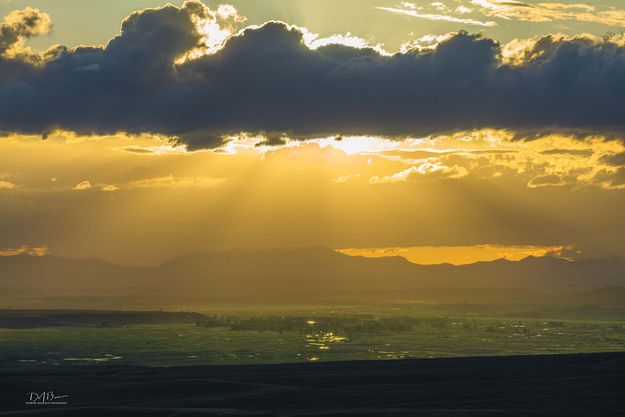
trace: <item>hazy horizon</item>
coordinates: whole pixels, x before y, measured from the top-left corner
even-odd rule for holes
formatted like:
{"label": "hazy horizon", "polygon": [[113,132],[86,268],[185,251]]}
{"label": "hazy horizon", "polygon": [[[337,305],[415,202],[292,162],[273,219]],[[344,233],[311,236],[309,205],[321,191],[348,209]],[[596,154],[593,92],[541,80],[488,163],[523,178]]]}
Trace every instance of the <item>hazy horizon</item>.
{"label": "hazy horizon", "polygon": [[[526,246],[474,245],[476,246],[424,246],[369,248],[332,248],[323,246],[277,247],[236,247],[220,249],[197,249],[171,257],[162,259],[152,263],[119,263],[114,260],[96,256],[86,257],[77,257],[58,255],[49,247],[34,247],[24,246],[0,249],[0,257],[25,256],[39,257],[48,256],[55,256],[73,259],[95,259],[121,265],[154,266],[169,262],[176,259],[208,253],[224,254],[232,252],[249,251],[247,252],[300,251],[323,249],[350,256],[359,256],[367,258],[394,257],[400,257],[416,265],[439,265],[443,264],[460,265],[501,260],[516,261],[534,257],[551,257],[568,260],[597,259],[584,257],[565,246],[542,247]],[[610,258],[616,255],[605,255]]]}

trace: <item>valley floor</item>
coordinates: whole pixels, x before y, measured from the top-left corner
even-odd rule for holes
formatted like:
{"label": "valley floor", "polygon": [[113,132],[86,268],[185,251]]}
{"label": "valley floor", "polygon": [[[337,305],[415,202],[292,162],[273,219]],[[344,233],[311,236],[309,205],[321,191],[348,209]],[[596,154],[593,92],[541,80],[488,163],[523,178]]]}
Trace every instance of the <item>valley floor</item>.
{"label": "valley floor", "polygon": [[[0,416],[7,416],[93,417],[133,416],[176,417],[193,416],[355,416],[440,416],[495,416],[612,417],[625,415],[625,353],[598,353],[592,354],[434,359],[385,361],[362,361],[273,365],[165,367],[104,366],[100,367],[81,366],[43,370],[7,370],[0,374]],[[28,393],[53,391],[56,396],[69,396],[60,400],[67,405],[25,405]]]}

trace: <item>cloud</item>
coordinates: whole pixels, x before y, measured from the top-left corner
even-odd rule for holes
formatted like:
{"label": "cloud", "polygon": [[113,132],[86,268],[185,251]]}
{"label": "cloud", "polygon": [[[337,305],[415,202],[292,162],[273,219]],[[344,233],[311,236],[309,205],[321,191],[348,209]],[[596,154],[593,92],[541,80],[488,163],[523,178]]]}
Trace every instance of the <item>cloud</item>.
{"label": "cloud", "polygon": [[351,181],[356,179],[360,177],[360,174],[352,174],[348,175],[342,176],[332,179],[332,182],[339,184],[343,184]]}
{"label": "cloud", "polygon": [[538,176],[532,179],[528,183],[528,188],[536,188],[550,186],[562,186],[567,183],[559,176],[554,174],[544,175]]}
{"label": "cloud", "polygon": [[171,175],[168,176],[159,177],[137,180],[126,184],[123,188],[137,189],[148,188],[212,188],[221,185],[227,180],[223,178],[203,177],[175,177]]}
{"label": "cloud", "polygon": [[0,180],[0,190],[12,190],[17,188],[17,185],[11,182]]}
{"label": "cloud", "polygon": [[[625,166],[625,160],[621,160],[625,147],[622,142],[599,137],[587,137],[582,140],[572,135],[551,134],[535,137],[530,140],[518,140],[508,131],[474,131],[414,140],[397,141],[394,149],[382,152],[385,158],[401,168],[379,167],[378,171],[369,173],[368,178],[373,178],[370,183],[389,182],[401,182],[411,179],[415,180],[420,177],[409,177],[409,173],[415,174],[416,168],[425,162],[450,167],[463,167],[470,175],[466,176],[465,183],[481,180],[512,181],[518,185],[523,185],[529,188],[562,186],[570,190],[613,187],[619,183],[619,173],[616,167]],[[396,174],[389,175],[389,171]]]}
{"label": "cloud", "polygon": [[183,147],[179,147],[167,145],[161,145],[157,146],[136,146],[118,147],[114,148],[115,150],[132,154],[141,155],[151,156],[169,154],[182,154],[186,152]]}
{"label": "cloud", "polygon": [[611,190],[621,190],[625,189],[625,167],[620,167],[615,169],[602,169],[597,172],[592,179],[595,183],[595,184],[604,189]]}
{"label": "cloud", "polygon": [[[306,31],[277,21],[249,27],[226,39],[220,47],[210,52],[200,22],[213,19],[216,14],[197,1],[187,1],[182,7],[168,6],[136,12],[123,21],[121,33],[104,47],[52,48],[36,63],[9,56],[0,56],[0,132],[48,135],[59,128],[79,134],[156,134],[174,138],[191,149],[212,148],[222,145],[223,138],[245,132],[250,136],[258,134],[295,139],[327,137],[336,135],[405,137],[489,128],[517,131],[625,132],[625,81],[625,46],[612,38],[545,36],[528,45],[514,65],[502,61],[502,46],[494,40],[462,32],[451,35],[429,50],[407,50],[388,56],[373,48],[330,44],[312,49],[306,45]],[[203,50],[190,58],[189,51]]]}
{"label": "cloud", "polygon": [[593,155],[593,149],[549,149],[541,152],[541,154],[546,155],[566,155],[584,157],[589,157]]}
{"label": "cloud", "polygon": [[383,177],[375,176],[368,181],[372,184],[377,184],[396,183],[426,179],[457,179],[462,178],[468,175],[468,172],[466,168],[459,166],[454,166],[452,167],[446,166],[439,162],[434,163],[426,162],[418,166],[413,166],[405,170],[392,175]]}
{"label": "cloud", "polygon": [[[418,13],[415,9],[406,7],[377,7],[377,9],[413,17],[419,19],[435,21],[443,21],[447,22],[486,27],[491,27],[497,24],[493,21],[479,21],[474,19],[454,17],[450,15],[426,13]],[[441,10],[441,8],[437,6],[436,10]]]}
{"label": "cloud", "polygon": [[473,9],[470,8],[462,5],[459,5],[455,10],[456,13],[461,14],[467,14],[473,12]]}
{"label": "cloud", "polygon": [[117,148],[115,149],[118,150],[132,154],[147,155],[153,155],[157,153],[151,148],[146,147],[128,146],[129,147]]}
{"label": "cloud", "polygon": [[76,184],[73,188],[73,190],[78,190],[78,191],[91,189],[92,187],[90,181],[86,180]]}
{"label": "cloud", "polygon": [[4,257],[9,256],[13,256],[26,255],[38,257],[43,256],[49,255],[50,251],[47,246],[37,247],[33,247],[25,245],[21,245],[23,246],[12,248],[0,248],[0,256]]}
{"label": "cloud", "polygon": [[194,1],[188,1],[183,5],[183,9],[187,8],[191,21],[192,21],[199,36],[198,44],[175,62],[179,63],[183,63],[189,60],[208,54],[212,54],[220,50],[229,37],[239,30],[239,26],[247,19],[243,16],[239,15],[237,10],[233,6],[225,4],[218,5],[217,10],[213,11],[200,2]]}
{"label": "cloud", "polygon": [[512,0],[471,0],[472,4],[479,7],[479,10],[484,14],[491,17],[495,17],[508,20],[512,19],[535,22],[550,22],[558,20],[571,20],[621,27],[625,27],[625,10],[610,8],[599,10],[594,6],[580,3],[576,4],[556,3],[549,2],[539,3],[530,3]]}
{"label": "cloud", "polygon": [[415,4],[410,2],[402,2],[401,1],[400,6],[407,9],[416,9],[420,8]]}
{"label": "cloud", "polygon": [[[189,177],[177,177],[173,175],[162,176],[139,179],[121,184],[100,184],[96,186],[103,192],[115,192],[121,190],[132,190],[156,188],[187,189],[203,189],[214,188],[228,181],[224,178],[217,178],[205,176]],[[74,185],[73,190],[88,190],[96,187],[87,180]]]}
{"label": "cloud", "polygon": [[28,7],[24,9],[12,11],[4,19],[4,23],[0,23],[0,56],[9,53],[13,55],[19,52],[19,50],[23,45],[24,41],[33,37],[48,34],[52,27],[52,22],[48,14],[40,12],[38,9]]}
{"label": "cloud", "polygon": [[606,155],[605,155],[601,158],[601,162],[603,162],[609,165],[616,166],[625,166],[625,152],[620,152],[618,153],[614,153]]}

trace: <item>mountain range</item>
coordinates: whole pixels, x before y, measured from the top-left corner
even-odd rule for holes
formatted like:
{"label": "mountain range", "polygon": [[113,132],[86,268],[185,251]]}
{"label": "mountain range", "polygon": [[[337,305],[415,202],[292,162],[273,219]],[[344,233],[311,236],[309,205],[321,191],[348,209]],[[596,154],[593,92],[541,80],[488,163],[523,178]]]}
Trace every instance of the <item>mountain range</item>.
{"label": "mountain range", "polygon": [[394,294],[401,296],[429,293],[452,294],[460,289],[482,295],[494,290],[514,298],[540,293],[546,297],[550,294],[561,296],[582,291],[601,292],[600,300],[611,296],[619,300],[623,298],[622,292],[611,288],[625,287],[625,261],[615,257],[572,261],[551,257],[529,257],[519,261],[500,260],[456,266],[448,264],[432,265],[416,265],[401,257],[369,258],[345,255],[325,247],[289,250],[234,250],[222,252],[208,251],[174,259],[156,266],[137,266],[117,265],[101,260],[64,258],[50,255],[38,257],[23,255],[0,258],[0,293],[11,296],[48,296],[126,294],[165,294],[172,297],[188,297],[192,296],[225,299],[283,298],[305,296],[325,297],[343,295],[355,296],[376,293]]}

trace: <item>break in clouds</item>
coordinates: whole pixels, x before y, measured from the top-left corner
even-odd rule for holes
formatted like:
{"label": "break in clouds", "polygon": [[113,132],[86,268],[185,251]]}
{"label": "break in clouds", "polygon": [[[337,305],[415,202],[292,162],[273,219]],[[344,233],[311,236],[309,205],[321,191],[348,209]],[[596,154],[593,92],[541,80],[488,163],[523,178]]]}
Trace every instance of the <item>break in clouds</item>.
{"label": "break in clouds", "polygon": [[[58,46],[39,54],[24,46],[26,39],[49,32],[51,23],[47,14],[31,9],[11,13],[0,27],[0,132],[44,135],[60,128],[81,134],[150,133],[176,137],[191,148],[209,148],[219,145],[223,136],[240,132],[261,133],[278,140],[281,134],[298,137],[363,134],[390,136],[422,135],[482,128],[510,129],[516,131],[551,131],[621,133],[625,132],[625,44],[615,37],[598,40],[587,37],[566,38],[552,35],[527,43],[513,59],[502,59],[503,46],[491,39],[462,32],[448,37],[432,49],[417,48],[389,55],[376,49],[333,44],[311,48],[305,42],[305,30],[277,22],[246,28],[228,38],[222,46],[211,51],[198,22],[217,24],[237,19],[226,13],[212,11],[198,1],[189,1],[179,8],[170,5],[134,13],[123,22],[121,33],[104,46],[68,48]],[[202,49],[211,53],[193,55]],[[211,36],[224,35],[218,31]]]}

